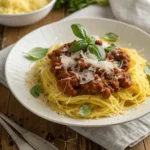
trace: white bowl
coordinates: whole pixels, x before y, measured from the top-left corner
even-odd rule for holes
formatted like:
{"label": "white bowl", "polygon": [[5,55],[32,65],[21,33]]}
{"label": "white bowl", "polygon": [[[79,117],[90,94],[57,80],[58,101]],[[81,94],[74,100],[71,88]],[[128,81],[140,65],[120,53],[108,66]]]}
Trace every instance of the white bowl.
{"label": "white bowl", "polygon": [[135,48],[138,50],[144,49],[145,58],[150,61],[150,55],[149,51],[150,47],[150,35],[143,31],[133,26],[120,22],[107,19],[98,19],[86,18],[84,19],[75,19],[71,20],[63,21],[44,26],[30,33],[21,39],[14,47],[11,51],[9,55],[7,60],[5,69],[6,73],[7,82],[12,92],[19,101],[21,103],[28,109],[37,115],[50,121],[56,122],[62,124],[77,126],[84,126],[88,127],[95,126],[103,126],[116,124],[126,122],[135,119],[144,115],[150,112],[150,97],[147,98],[146,102],[140,105],[134,109],[129,110],[123,115],[118,116],[101,118],[97,119],[74,119],[67,116],[63,117],[59,115],[48,107],[44,105],[36,99],[30,94],[30,90],[25,86],[25,77],[26,73],[30,68],[33,64],[33,62],[25,58],[22,52],[27,52],[36,47],[49,47],[57,43],[65,42],[69,42],[77,38],[74,35],[71,30],[71,24],[78,23],[83,24],[88,31],[90,35],[97,35],[101,36],[109,32],[113,32],[117,34],[121,37],[117,44],[124,47],[128,47],[129,43],[131,43],[133,48]]}
{"label": "white bowl", "polygon": [[23,14],[0,14],[0,23],[1,25],[12,26],[16,27],[19,26],[24,26],[32,24],[37,22],[44,18],[52,9],[56,1],[57,0],[52,0],[51,2],[44,7],[42,7],[42,8],[32,12]]}

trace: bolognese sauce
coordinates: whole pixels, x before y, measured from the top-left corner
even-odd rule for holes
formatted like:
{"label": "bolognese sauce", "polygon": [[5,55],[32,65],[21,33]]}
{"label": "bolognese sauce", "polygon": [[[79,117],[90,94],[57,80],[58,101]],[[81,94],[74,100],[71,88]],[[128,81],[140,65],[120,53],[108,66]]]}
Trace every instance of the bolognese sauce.
{"label": "bolognese sauce", "polygon": [[[85,95],[92,94],[90,95],[95,95],[99,94],[103,96],[105,98],[109,98],[113,92],[117,92],[120,88],[129,88],[132,84],[131,77],[127,72],[129,68],[130,58],[121,48],[117,47],[116,47],[111,51],[106,52],[106,56],[105,60],[101,61],[99,61],[91,54],[89,54],[88,49],[83,49],[82,51],[73,53],[69,52],[69,49],[72,44],[77,41],[75,41],[66,44],[55,50],[50,54],[48,56],[51,62],[51,70],[54,74],[56,78],[59,89],[65,94],[69,95],[70,96]],[[103,46],[103,42],[99,40],[98,40],[94,44]]]}

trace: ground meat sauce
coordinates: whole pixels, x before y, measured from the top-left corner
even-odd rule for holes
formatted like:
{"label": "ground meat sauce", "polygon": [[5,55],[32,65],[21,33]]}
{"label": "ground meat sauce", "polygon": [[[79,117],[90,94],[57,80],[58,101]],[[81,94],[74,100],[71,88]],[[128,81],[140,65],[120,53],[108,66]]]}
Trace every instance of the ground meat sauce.
{"label": "ground meat sauce", "polygon": [[[108,98],[110,97],[112,92],[116,92],[121,88],[128,88],[132,85],[131,77],[127,72],[129,68],[130,57],[122,50],[120,48],[116,48],[112,51],[108,52],[106,52],[106,60],[113,63],[117,61],[120,65],[120,68],[114,68],[109,73],[107,72],[103,69],[96,68],[95,72],[94,73],[94,79],[84,84],[80,84],[80,80],[76,72],[71,70],[71,68],[67,68],[67,69],[62,65],[61,58],[62,55],[71,56],[71,54],[69,51],[70,46],[76,41],[74,41],[71,43],[66,44],[58,49],[55,50],[50,54],[48,56],[51,62],[51,70],[54,74],[57,80],[58,86],[62,92],[70,96],[85,95],[90,94],[94,95],[101,94],[104,98]],[[80,57],[75,59],[76,63],[75,69],[79,68],[80,73],[86,69],[89,69],[91,65],[84,62],[84,61],[81,55],[80,56]],[[101,45],[102,45],[102,41],[98,40],[94,44]],[[85,48],[84,52],[88,51]]]}

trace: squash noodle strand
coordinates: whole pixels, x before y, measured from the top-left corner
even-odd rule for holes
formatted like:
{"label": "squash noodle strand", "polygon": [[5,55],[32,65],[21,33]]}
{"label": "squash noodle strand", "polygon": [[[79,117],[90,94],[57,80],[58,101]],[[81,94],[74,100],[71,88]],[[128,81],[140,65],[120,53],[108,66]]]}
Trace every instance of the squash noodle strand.
{"label": "squash noodle strand", "polygon": [[[27,76],[27,80],[30,85],[30,87],[38,83],[40,83],[42,86],[44,90],[44,94],[45,100],[53,110],[54,110],[61,114],[67,115],[73,118],[97,118],[109,116],[118,114],[122,114],[127,110],[140,104],[146,100],[147,96],[149,96],[150,94],[150,89],[149,82],[145,73],[144,72],[144,68],[146,64],[146,60],[140,56],[136,50],[132,49],[123,48],[123,52],[124,51],[129,55],[131,60],[130,63],[130,67],[128,71],[128,72],[131,76],[132,82],[132,86],[129,88],[125,89],[121,89],[117,92],[115,92],[107,99],[104,98],[100,95],[86,95],[71,97],[64,94],[59,89],[57,85],[57,82],[54,75],[53,74],[50,70],[50,60],[46,57],[36,63],[34,67],[28,72]],[[87,105],[91,108],[91,112],[90,115],[84,117],[79,114],[80,107],[85,104]],[[56,45],[52,47],[49,51],[50,54],[54,49],[58,48],[62,45],[60,44],[61,45]]]}

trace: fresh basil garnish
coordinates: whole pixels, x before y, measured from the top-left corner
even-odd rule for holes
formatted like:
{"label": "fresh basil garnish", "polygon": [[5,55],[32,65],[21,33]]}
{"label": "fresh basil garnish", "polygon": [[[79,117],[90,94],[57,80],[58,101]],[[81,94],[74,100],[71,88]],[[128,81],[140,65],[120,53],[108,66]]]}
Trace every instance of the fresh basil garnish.
{"label": "fresh basil garnish", "polygon": [[106,50],[104,51],[113,51],[111,50],[115,49],[116,46],[113,44],[112,44],[104,49]]}
{"label": "fresh basil garnish", "polygon": [[90,115],[91,111],[91,110],[88,105],[83,105],[80,107],[79,114],[82,116],[86,116]]}
{"label": "fresh basil garnish", "polygon": [[83,28],[85,27],[79,24],[73,24],[71,27],[73,31],[74,34],[78,37],[82,39],[83,40],[78,41],[71,45],[71,47],[69,49],[70,52],[76,52],[81,50],[85,48],[88,48],[91,53],[95,55],[96,55],[99,60],[104,60],[106,56],[106,54],[103,47],[98,46],[95,44],[95,40],[96,41],[94,37],[90,37],[88,34],[86,29]]}
{"label": "fresh basil garnish", "polygon": [[96,41],[94,37],[88,37],[87,40],[88,44],[95,44],[95,40]]}
{"label": "fresh basil garnish", "polygon": [[42,92],[42,88],[41,85],[36,85],[32,87],[30,91],[31,94],[35,97],[39,97]]}
{"label": "fresh basil garnish", "polygon": [[88,47],[88,51],[89,49],[90,53],[95,54],[99,60],[104,60],[106,56],[106,54],[103,47],[92,44],[93,45],[89,45]]}
{"label": "fresh basil garnish", "polygon": [[71,45],[70,49],[68,50],[71,52],[76,52],[88,47],[88,43],[84,40],[80,40]]}
{"label": "fresh basil garnish", "polygon": [[116,42],[119,38],[119,36],[114,33],[110,33],[112,32],[105,34],[102,38],[107,41],[112,42]]}
{"label": "fresh basil garnish", "polygon": [[77,37],[85,40],[86,38],[87,40],[88,35],[87,30],[84,28],[85,27],[80,24],[73,24],[71,27],[73,32]]}
{"label": "fresh basil garnish", "polygon": [[47,52],[48,52],[48,48],[45,48],[37,47],[35,48],[34,48],[27,53],[24,53],[27,55],[28,59],[34,60],[32,59],[38,60],[46,56]]}

